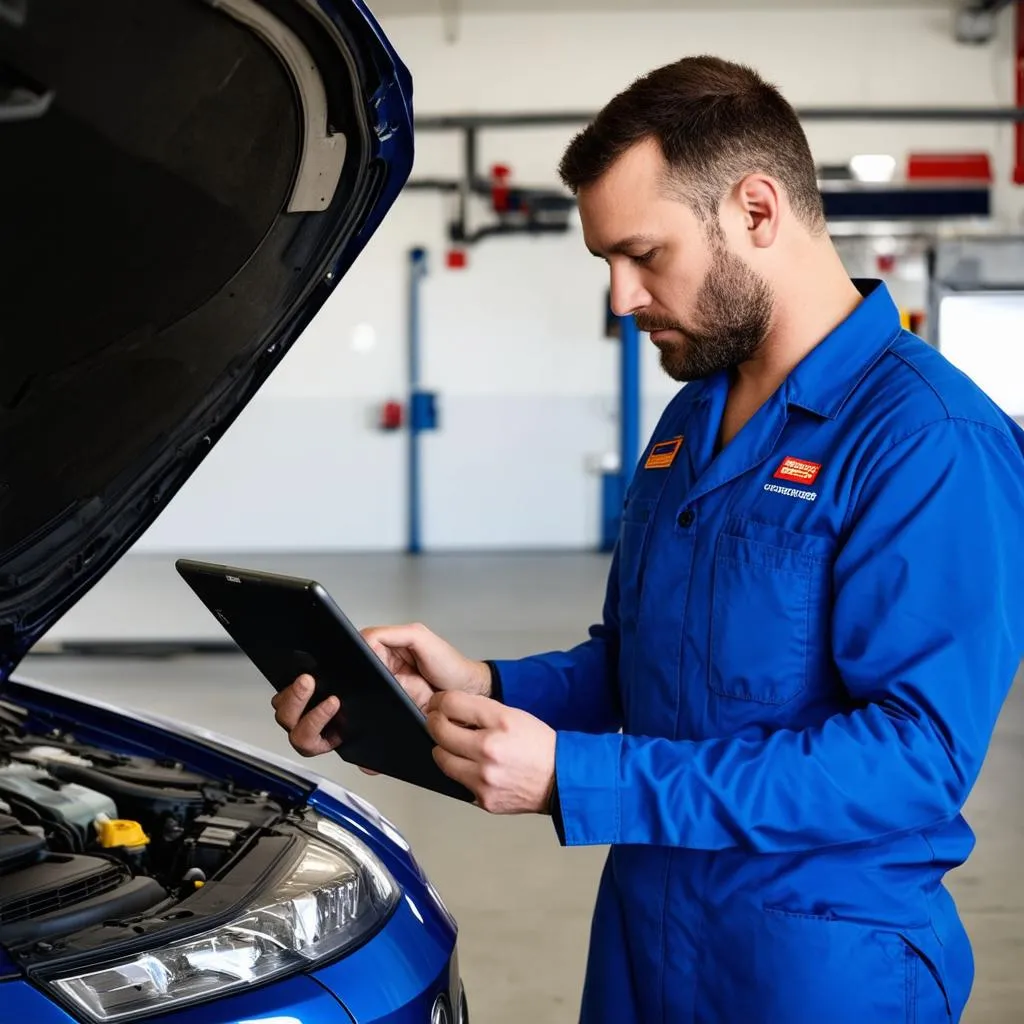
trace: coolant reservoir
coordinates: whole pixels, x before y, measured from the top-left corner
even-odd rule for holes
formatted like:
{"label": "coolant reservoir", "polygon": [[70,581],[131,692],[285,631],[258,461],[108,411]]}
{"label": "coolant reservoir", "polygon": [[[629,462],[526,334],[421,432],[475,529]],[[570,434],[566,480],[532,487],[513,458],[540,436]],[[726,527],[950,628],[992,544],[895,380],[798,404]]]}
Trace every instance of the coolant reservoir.
{"label": "coolant reservoir", "polygon": [[139,823],[128,820],[113,820],[100,816],[95,822],[100,844],[107,849],[123,848],[130,850],[146,847],[150,841]]}
{"label": "coolant reservoir", "polygon": [[118,812],[114,802],[103,794],[76,784],[59,782],[43,769],[30,764],[20,763],[0,764],[0,797],[16,798],[30,805],[45,809],[55,817],[79,829],[83,839],[89,835],[94,821],[102,815],[116,820]]}

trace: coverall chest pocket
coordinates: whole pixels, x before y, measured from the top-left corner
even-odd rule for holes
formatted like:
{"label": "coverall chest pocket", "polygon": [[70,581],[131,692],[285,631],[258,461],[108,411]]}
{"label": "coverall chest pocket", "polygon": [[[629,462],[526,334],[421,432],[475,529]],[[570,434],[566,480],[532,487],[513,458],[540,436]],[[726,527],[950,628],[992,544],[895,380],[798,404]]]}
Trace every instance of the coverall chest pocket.
{"label": "coverall chest pocket", "polygon": [[644,497],[633,497],[626,503],[621,519],[618,556],[619,562],[619,615],[622,626],[631,629],[635,628],[638,619],[640,598],[643,582],[645,554],[657,499]]}
{"label": "coverall chest pocket", "polygon": [[729,521],[718,539],[715,553],[710,636],[709,687],[721,696],[768,705],[784,705],[806,690],[813,665],[817,667],[827,634],[830,542],[819,536],[803,535],[754,521],[735,518]]}

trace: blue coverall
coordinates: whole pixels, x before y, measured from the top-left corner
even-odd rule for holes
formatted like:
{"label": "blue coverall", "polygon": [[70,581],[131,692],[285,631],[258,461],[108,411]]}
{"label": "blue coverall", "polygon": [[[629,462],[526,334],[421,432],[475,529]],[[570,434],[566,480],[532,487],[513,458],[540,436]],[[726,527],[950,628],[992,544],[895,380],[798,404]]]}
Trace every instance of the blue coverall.
{"label": "blue coverall", "polygon": [[975,840],[961,813],[1024,651],[1024,433],[936,350],[904,330],[884,283],[858,280],[863,299],[855,311],[811,352],[728,446],[715,452],[729,382],[724,374],[685,386],[668,406],[631,483],[600,624],[573,650],[493,663],[500,699],[535,715],[556,729],[557,825],[564,844],[611,844],[595,907],[581,1018],[587,1024],[874,1024],[959,1021],[973,982],[972,948],[942,877],[967,858]]}

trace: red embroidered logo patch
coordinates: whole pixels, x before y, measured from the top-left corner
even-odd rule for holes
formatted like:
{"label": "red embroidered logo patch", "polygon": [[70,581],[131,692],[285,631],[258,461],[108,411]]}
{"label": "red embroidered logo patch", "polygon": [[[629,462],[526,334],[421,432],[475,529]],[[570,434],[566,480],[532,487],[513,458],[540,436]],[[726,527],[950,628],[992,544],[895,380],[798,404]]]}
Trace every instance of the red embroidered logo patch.
{"label": "red embroidered logo patch", "polygon": [[809,486],[815,482],[822,468],[821,464],[791,457],[786,457],[773,476],[777,479]]}
{"label": "red embroidered logo patch", "polygon": [[673,463],[685,439],[681,436],[654,445],[645,463],[645,469],[662,469],[669,468]]}

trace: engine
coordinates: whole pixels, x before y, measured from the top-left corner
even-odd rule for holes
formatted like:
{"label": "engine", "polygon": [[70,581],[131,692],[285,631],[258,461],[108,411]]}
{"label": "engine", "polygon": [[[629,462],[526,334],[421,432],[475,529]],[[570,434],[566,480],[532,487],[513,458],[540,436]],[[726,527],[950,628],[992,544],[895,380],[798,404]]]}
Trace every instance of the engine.
{"label": "engine", "polygon": [[188,771],[178,763],[122,755],[79,743],[69,734],[34,736],[17,727],[9,714],[0,717],[0,944],[11,946],[42,942],[98,924],[167,909],[209,883],[267,829],[273,828],[285,815],[282,807],[261,793],[244,791]]}

